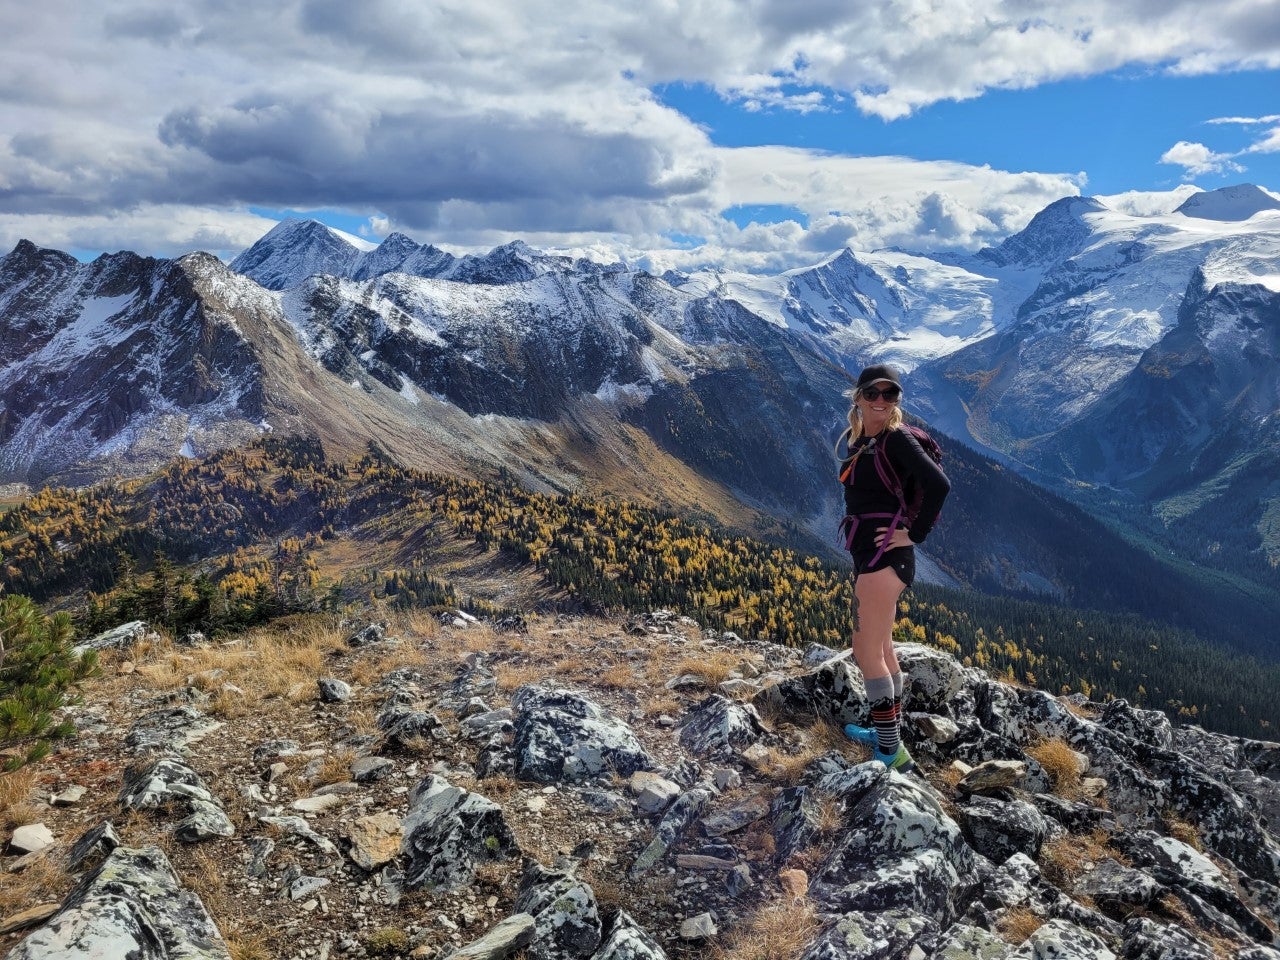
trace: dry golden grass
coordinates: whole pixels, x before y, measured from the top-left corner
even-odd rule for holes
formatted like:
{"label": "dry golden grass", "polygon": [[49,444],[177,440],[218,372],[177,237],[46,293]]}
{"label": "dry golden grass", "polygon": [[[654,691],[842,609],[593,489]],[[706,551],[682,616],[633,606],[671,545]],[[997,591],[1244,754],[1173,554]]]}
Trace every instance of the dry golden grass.
{"label": "dry golden grass", "polygon": [[677,718],[684,710],[684,702],[674,695],[663,695],[655,698],[646,700],[643,706],[645,717],[654,717],[664,714]]}
{"label": "dry golden grass", "polygon": [[246,930],[231,932],[226,938],[227,944],[232,960],[274,960],[276,955],[272,950],[268,942],[261,934]]}
{"label": "dry golden grass", "polygon": [[1063,836],[1047,842],[1042,846],[1040,863],[1045,877],[1057,886],[1068,887],[1085,872],[1087,866],[1109,858],[1125,864],[1125,858],[1110,846],[1110,836],[1105,830],[1098,828],[1087,834]]}
{"label": "dry golden grass", "polygon": [[596,682],[601,686],[612,689],[635,689],[646,685],[645,680],[637,675],[634,669],[628,663],[618,663],[608,667],[596,678]]}
{"label": "dry golden grass", "polygon": [[696,656],[685,656],[673,667],[666,667],[663,660],[663,668],[672,676],[689,674],[700,677],[710,686],[714,687],[726,679],[740,664],[742,655],[726,650],[715,650]]}
{"label": "dry golden grass", "polygon": [[1079,769],[1077,753],[1061,738],[1054,738],[1039,742],[1026,750],[1027,754],[1038,762],[1046,770],[1055,791],[1062,797],[1073,800],[1078,800],[1082,797],[1081,786],[1082,775]]}
{"label": "dry golden grass", "polygon": [[1166,810],[1162,815],[1162,820],[1167,834],[1203,854],[1204,848],[1197,827],[1171,810]]}
{"label": "dry golden grass", "polygon": [[210,849],[202,847],[183,849],[183,860],[181,869],[175,864],[183,884],[198,894],[206,909],[221,929],[228,927],[233,920],[241,920],[241,910],[236,906],[224,877],[225,867]]}
{"label": "dry golden grass", "polygon": [[1100,714],[1097,710],[1086,707],[1064,699],[1059,701],[1072,714],[1083,719],[1092,720],[1096,720]]}
{"label": "dry golden grass", "polygon": [[506,664],[500,665],[494,670],[496,686],[499,691],[511,692],[526,684],[536,683],[545,679],[552,674],[552,669],[545,664],[529,663],[531,664]]}
{"label": "dry golden grass", "polygon": [[21,872],[5,874],[3,883],[0,883],[0,920],[24,909],[55,900],[60,902],[73,884],[73,880],[53,863],[50,857],[39,856]]}
{"label": "dry golden grass", "polygon": [[723,945],[718,944],[709,952],[713,960],[782,960],[799,956],[806,945],[817,936],[820,926],[813,904],[805,898],[788,903],[784,903],[762,909],[756,913],[744,927],[734,930]]}
{"label": "dry golden grass", "polygon": [[414,609],[397,613],[391,622],[396,633],[419,639],[432,640],[441,634],[440,625],[435,614],[422,609]]}
{"label": "dry golden grass", "polygon": [[842,800],[834,796],[828,795],[821,795],[812,803],[811,810],[814,825],[820,835],[825,836],[833,834],[842,830],[844,826],[844,804]]}
{"label": "dry golden grass", "polygon": [[1000,936],[1007,942],[1013,945],[1017,945],[1022,943],[1044,924],[1045,920],[1024,907],[1015,907],[1007,912],[997,921],[996,928]]}
{"label": "dry golden grass", "polygon": [[797,749],[790,750],[779,747],[769,747],[760,772],[765,776],[789,786],[797,784],[805,770],[814,760],[823,755],[826,751],[815,745],[806,744]]}
{"label": "dry golden grass", "polygon": [[36,779],[36,769],[32,766],[25,766],[15,771],[0,774],[0,818],[6,831],[39,820],[38,809],[29,801]]}
{"label": "dry golden grass", "polygon": [[355,750],[348,748],[342,748],[324,755],[322,764],[314,782],[318,786],[349,781],[351,777],[351,765],[357,757]]}

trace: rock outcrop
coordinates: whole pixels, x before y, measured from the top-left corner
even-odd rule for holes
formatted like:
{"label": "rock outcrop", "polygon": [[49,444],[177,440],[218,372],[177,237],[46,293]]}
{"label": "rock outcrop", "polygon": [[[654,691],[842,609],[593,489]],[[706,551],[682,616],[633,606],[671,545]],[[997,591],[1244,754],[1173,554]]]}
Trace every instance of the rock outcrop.
{"label": "rock outcrop", "polygon": [[[89,707],[94,737],[55,755],[34,800],[41,816],[10,838],[4,869],[60,878],[0,924],[12,960],[83,960],[100,955],[195,960],[230,956],[221,934],[252,910],[273,955],[288,960],[322,957],[506,958],[521,952],[532,960],[655,960],[743,942],[758,914],[790,908],[786,955],[813,960],[1003,960],[1056,957],[1138,960],[1230,956],[1280,960],[1275,942],[1280,916],[1280,745],[1215,735],[1118,700],[1099,705],[1006,685],[940,651],[909,643],[898,650],[909,679],[905,733],[920,766],[914,775],[888,771],[850,742],[831,743],[828,724],[866,717],[862,680],[847,654],[814,647],[806,654],[707,630],[660,611],[627,623],[521,620],[498,626],[451,614],[424,638],[398,626],[394,645],[383,623],[345,635],[318,675],[294,686],[292,712],[272,703],[269,721],[242,709],[206,716],[190,687],[159,697],[132,673],[106,671],[114,693]],[[526,678],[569,639],[592,653],[573,676]],[[742,666],[712,679],[694,667],[699,651]],[[658,682],[625,684],[644,670]]]}

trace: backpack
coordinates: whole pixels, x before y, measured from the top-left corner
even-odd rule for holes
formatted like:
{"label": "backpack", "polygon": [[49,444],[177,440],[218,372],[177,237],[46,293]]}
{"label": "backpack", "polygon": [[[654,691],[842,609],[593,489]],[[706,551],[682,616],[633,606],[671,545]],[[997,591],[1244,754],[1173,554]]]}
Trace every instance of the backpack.
{"label": "backpack", "polygon": [[[904,485],[898,477],[884,450],[876,450],[875,463],[880,477],[887,487],[894,492],[906,515],[908,521],[913,521],[919,512],[923,499],[923,490],[913,483],[907,484],[908,490],[904,490]],[[911,424],[903,423],[900,428],[916,439],[924,452],[936,463],[941,465],[943,456],[941,447],[928,432]]]}
{"label": "backpack", "polygon": [[[923,501],[923,491],[918,485],[908,482],[905,486],[887,456],[883,444],[876,444],[872,450],[873,461],[882,483],[895,494],[900,506],[898,516],[891,515],[894,522],[891,526],[902,520],[908,525],[915,520]],[[940,445],[927,431],[905,422],[899,427],[916,439],[924,452],[936,463],[941,465],[943,453]],[[847,549],[853,538],[857,518],[845,517],[841,523],[840,536]],[[855,457],[851,456],[842,460],[839,480],[846,485],[851,482]],[[878,560],[884,547],[874,557]],[[844,438],[847,442],[848,430]]]}

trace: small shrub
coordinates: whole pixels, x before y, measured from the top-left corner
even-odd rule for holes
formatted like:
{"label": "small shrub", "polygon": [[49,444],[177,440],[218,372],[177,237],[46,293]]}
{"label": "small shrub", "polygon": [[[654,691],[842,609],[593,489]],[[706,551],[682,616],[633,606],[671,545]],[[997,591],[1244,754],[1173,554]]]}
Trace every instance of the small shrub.
{"label": "small shrub", "polygon": [[800,900],[765,908],[756,913],[744,927],[732,932],[724,945],[715,945],[710,954],[713,960],[776,960],[800,956],[804,949],[818,934],[819,925],[813,905],[807,900]]}
{"label": "small shrub", "polygon": [[408,936],[403,930],[393,927],[383,927],[370,934],[365,941],[365,950],[373,956],[391,956],[406,951],[409,943]]}
{"label": "small shrub", "polygon": [[1007,912],[998,920],[996,925],[998,934],[1007,942],[1014,945],[1022,944],[1046,921],[1025,907],[1015,907]]}
{"label": "small shrub", "polygon": [[49,755],[52,740],[73,736],[76,727],[70,721],[54,722],[54,712],[71,700],[70,690],[86,678],[98,672],[96,652],[91,651],[80,657],[71,650],[72,620],[65,612],[46,617],[34,602],[24,596],[10,595],[0,598],[0,747],[17,747],[20,752],[5,763],[5,770],[11,770]]}
{"label": "small shrub", "polygon": [[1055,738],[1039,742],[1025,751],[1044,768],[1056,792],[1067,799],[1079,799],[1081,795],[1081,773],[1077,765],[1078,759],[1075,751],[1063,739]]}

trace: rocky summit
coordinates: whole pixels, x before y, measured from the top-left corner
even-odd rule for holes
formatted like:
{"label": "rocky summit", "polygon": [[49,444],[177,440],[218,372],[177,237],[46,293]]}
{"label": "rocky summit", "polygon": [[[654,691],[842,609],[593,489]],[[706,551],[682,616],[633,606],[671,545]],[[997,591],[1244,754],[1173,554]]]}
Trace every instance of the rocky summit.
{"label": "rocky summit", "polygon": [[899,648],[907,680],[905,733],[919,771],[889,772],[840,734],[843,723],[868,721],[862,678],[847,653],[814,646],[805,652],[710,630],[664,610],[623,620],[532,616],[490,624],[459,613],[413,613],[374,623],[300,616],[226,640],[176,644],[139,624],[87,641],[101,650],[103,670],[71,713],[79,734],[44,761],[4,776],[0,799],[7,826],[0,889],[0,948],[10,960],[404,957],[623,960],[669,957],[948,960],[1015,958],[1275,958],[1280,906],[1280,745],[1217,735],[1114,700],[1103,704],[1008,684],[922,644]]}

